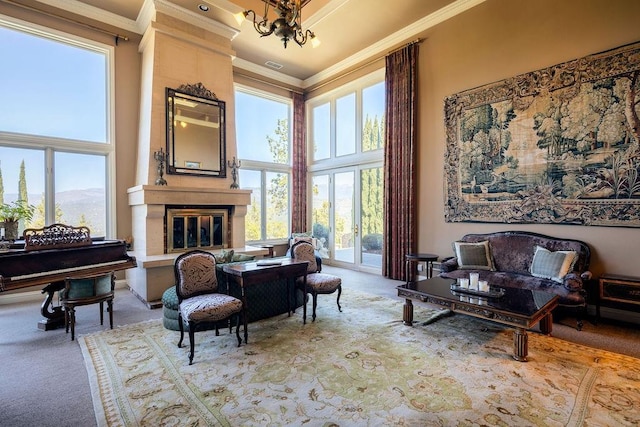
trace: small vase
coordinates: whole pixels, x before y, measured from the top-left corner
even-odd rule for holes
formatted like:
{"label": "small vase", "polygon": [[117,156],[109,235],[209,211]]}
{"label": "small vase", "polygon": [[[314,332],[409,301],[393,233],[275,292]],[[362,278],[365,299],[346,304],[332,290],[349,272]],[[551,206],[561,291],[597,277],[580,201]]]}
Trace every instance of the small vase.
{"label": "small vase", "polygon": [[4,221],[4,239],[13,241],[18,239],[18,228],[19,222],[17,221]]}

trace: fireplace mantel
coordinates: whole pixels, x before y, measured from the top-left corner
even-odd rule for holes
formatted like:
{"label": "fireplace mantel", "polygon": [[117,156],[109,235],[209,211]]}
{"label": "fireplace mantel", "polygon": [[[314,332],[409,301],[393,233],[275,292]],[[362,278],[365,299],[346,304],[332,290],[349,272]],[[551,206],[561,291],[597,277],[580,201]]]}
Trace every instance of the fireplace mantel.
{"label": "fireplace mantel", "polygon": [[246,190],[204,187],[177,187],[146,185],[139,185],[128,189],[129,201],[129,206],[142,205],[177,205],[181,204],[188,205],[218,205],[245,206],[250,205],[251,190]]}

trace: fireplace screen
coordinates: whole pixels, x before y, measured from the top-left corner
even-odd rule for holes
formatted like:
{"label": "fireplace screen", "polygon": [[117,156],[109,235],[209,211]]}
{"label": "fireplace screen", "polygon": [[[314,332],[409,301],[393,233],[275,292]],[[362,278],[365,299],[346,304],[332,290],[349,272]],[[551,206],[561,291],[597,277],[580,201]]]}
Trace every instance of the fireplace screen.
{"label": "fireplace screen", "polygon": [[167,253],[176,252],[182,252],[191,249],[206,249],[228,248],[228,211],[220,209],[167,209]]}

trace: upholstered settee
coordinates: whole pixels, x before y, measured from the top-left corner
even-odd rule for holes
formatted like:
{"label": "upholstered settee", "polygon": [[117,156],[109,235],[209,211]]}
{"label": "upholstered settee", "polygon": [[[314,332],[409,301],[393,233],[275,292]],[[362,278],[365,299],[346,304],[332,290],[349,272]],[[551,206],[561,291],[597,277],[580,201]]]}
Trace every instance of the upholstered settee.
{"label": "upholstered settee", "polygon": [[458,241],[453,243],[454,256],[443,259],[439,276],[452,279],[467,278],[471,272],[478,272],[480,280],[487,280],[491,286],[506,287],[516,287],[549,292],[559,295],[559,307],[569,307],[577,309],[577,329],[581,330],[583,323],[582,319],[586,313],[587,297],[583,282],[591,278],[591,273],[588,269],[590,261],[590,248],[586,243],[577,240],[557,238],[536,233],[519,231],[506,231],[484,234],[467,234]]}
{"label": "upholstered settee", "polygon": [[[288,285],[285,280],[273,280],[261,286],[253,286],[247,289],[247,299],[249,303],[247,309],[248,323],[288,312],[288,303],[285,297]],[[178,331],[178,302],[174,285],[165,291],[162,297],[163,311],[163,324],[165,328]],[[231,260],[219,259],[216,268],[216,275],[220,291],[226,293],[230,285],[229,294],[240,299],[240,290],[234,282],[228,280],[227,275],[223,270],[223,264],[228,263],[251,262],[255,257],[243,257],[236,253]],[[305,299],[302,291],[296,290],[295,308],[301,307]],[[212,330],[215,325],[203,323],[199,323],[196,330]]]}

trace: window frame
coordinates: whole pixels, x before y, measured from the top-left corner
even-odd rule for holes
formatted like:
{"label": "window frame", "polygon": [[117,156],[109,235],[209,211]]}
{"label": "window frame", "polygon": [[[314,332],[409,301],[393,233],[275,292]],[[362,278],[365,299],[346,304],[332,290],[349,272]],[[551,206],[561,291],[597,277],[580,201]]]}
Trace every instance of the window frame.
{"label": "window frame", "polygon": [[[261,218],[260,223],[261,235],[259,240],[247,240],[246,243],[254,245],[259,244],[279,244],[288,240],[288,236],[283,238],[271,239],[267,239],[267,173],[279,173],[287,175],[288,189],[287,187],[288,204],[287,208],[288,212],[286,225],[289,236],[291,233],[291,197],[292,169],[293,131],[292,127],[293,119],[293,100],[289,98],[258,89],[238,83],[234,83],[234,99],[236,92],[241,92],[245,94],[262,98],[268,100],[283,103],[288,106],[288,158],[286,163],[267,162],[247,159],[237,157],[241,164],[241,170],[253,171],[260,173],[260,191],[261,189],[260,200],[261,204],[260,208]],[[235,121],[236,127],[240,125],[236,114]],[[236,143],[239,147],[240,142],[236,139]],[[242,188],[242,181],[240,178],[240,188]],[[237,111],[237,103],[235,107]]]}
{"label": "window frame", "polygon": [[[308,174],[310,175],[314,172],[346,166],[359,165],[382,161],[384,157],[384,147],[376,150],[362,151],[363,114],[362,91],[367,88],[385,81],[385,69],[379,69],[362,77],[333,90],[310,99],[306,103],[306,113],[307,157]],[[352,154],[336,156],[336,142],[337,137],[336,126],[336,101],[349,94],[355,92],[356,96],[356,151]],[[328,103],[330,107],[330,157],[313,161],[313,132],[314,128],[313,115],[313,108],[321,106]]]}
{"label": "window frame", "polygon": [[0,16],[0,26],[9,30],[21,32],[34,37],[38,37],[80,49],[84,49],[104,56],[105,62],[105,110],[106,130],[105,141],[101,142],[10,132],[0,130],[0,146],[9,148],[38,150],[44,152],[44,168],[45,224],[49,225],[55,222],[55,166],[54,158],[56,152],[102,156],[105,161],[105,238],[112,238],[116,233],[115,180],[116,182],[115,151],[115,52],[114,47],[69,33],[64,32],[7,16]]}

